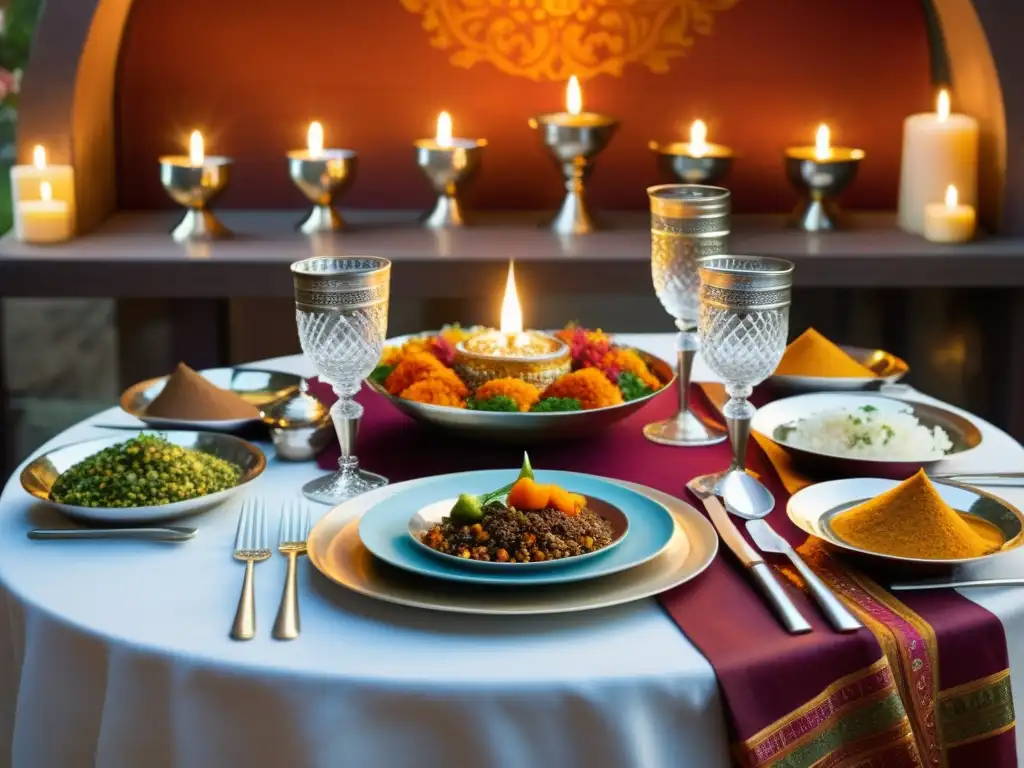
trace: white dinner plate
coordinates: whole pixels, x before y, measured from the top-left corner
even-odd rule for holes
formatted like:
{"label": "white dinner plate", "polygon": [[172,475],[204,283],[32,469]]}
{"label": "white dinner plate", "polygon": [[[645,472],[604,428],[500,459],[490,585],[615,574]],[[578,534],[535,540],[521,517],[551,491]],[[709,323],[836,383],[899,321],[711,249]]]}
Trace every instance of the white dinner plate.
{"label": "white dinner plate", "polygon": [[649,497],[669,510],[677,527],[666,550],[653,560],[623,572],[584,582],[524,587],[501,587],[445,582],[403,571],[376,560],[361,543],[358,530],[360,517],[369,509],[396,493],[404,492],[421,479],[382,488],[362,495],[333,509],[314,528],[307,541],[310,561],[324,576],[350,590],[378,600],[431,610],[461,613],[514,615],[560,613],[590,610],[622,604],[653,596],[691,580],[705,570],[717,553],[718,538],[710,523],[690,505],[676,498],[643,486],[624,482],[620,484]]}
{"label": "white dinner plate", "polygon": [[[815,393],[780,399],[759,407],[750,424],[753,431],[767,438],[786,451],[797,469],[815,477],[885,477],[901,480],[944,459],[961,455],[981,444],[982,438],[980,430],[966,418],[940,407],[920,402],[862,393]],[[882,414],[908,410],[926,428],[941,427],[948,435],[954,447],[940,459],[929,456],[876,459],[845,456],[794,446],[786,438],[788,428],[799,420],[827,411],[871,407]]]}
{"label": "white dinner plate", "polygon": [[787,503],[787,514],[794,524],[805,532],[852,553],[911,569],[951,568],[959,565],[983,562],[1018,547],[1024,539],[1024,517],[1021,512],[1004,500],[979,489],[950,482],[933,481],[935,488],[944,501],[955,510],[978,516],[993,524],[1003,532],[1006,542],[1001,550],[979,558],[959,559],[933,559],[901,557],[864,550],[843,541],[831,528],[830,521],[837,514],[875,497],[899,485],[896,480],[877,478],[855,478],[820,483],[806,487],[792,496]]}

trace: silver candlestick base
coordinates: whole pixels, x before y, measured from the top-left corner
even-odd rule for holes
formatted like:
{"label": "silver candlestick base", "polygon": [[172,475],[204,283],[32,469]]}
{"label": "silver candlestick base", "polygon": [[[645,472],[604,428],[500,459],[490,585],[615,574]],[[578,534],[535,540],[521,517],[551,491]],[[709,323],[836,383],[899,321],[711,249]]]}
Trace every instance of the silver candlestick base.
{"label": "silver candlestick base", "polygon": [[586,198],[586,184],[593,170],[594,159],[606,146],[616,131],[619,123],[615,118],[594,113],[584,113],[577,115],[562,113],[538,115],[529,120],[530,127],[542,131],[542,140],[561,168],[565,183],[566,195],[557,214],[550,225],[552,230],[561,235],[574,235],[590,233],[598,228]]}
{"label": "silver candlestick base", "polygon": [[485,140],[455,139],[443,146],[433,139],[425,139],[415,142],[417,164],[430,183],[438,197],[434,206],[423,219],[424,226],[431,229],[447,229],[465,226],[465,219],[459,197],[460,190],[471,180],[478,170],[482,159],[482,148],[487,145]]}
{"label": "silver candlestick base", "polygon": [[327,149],[314,155],[305,150],[289,152],[287,156],[290,178],[314,206],[310,214],[298,225],[298,229],[305,234],[342,231],[346,225],[342,218],[333,207],[335,203],[353,183],[357,168],[357,152],[345,149]]}
{"label": "silver candlestick base", "polygon": [[160,158],[160,176],[162,185],[172,200],[187,208],[184,218],[171,232],[172,240],[182,243],[199,241],[203,242],[231,237],[232,233],[208,208],[209,203],[226,187],[230,177],[231,160],[225,157],[207,156],[200,165],[192,165],[187,156],[166,156]]}
{"label": "silver candlestick base", "polygon": [[786,170],[789,181],[804,197],[792,215],[791,225],[807,232],[831,231],[840,228],[841,213],[836,198],[854,179],[865,152],[857,149],[832,148],[827,159],[819,159],[812,148],[794,148],[786,151]]}

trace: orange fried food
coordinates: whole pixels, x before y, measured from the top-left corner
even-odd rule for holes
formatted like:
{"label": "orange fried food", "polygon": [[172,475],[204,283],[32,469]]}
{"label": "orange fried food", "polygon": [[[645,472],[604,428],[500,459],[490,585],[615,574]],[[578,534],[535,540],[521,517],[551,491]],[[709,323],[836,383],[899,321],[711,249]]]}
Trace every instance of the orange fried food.
{"label": "orange fried food", "polygon": [[540,400],[540,391],[531,383],[515,378],[501,378],[491,380],[480,386],[474,395],[476,399],[482,401],[500,395],[506,396],[515,402],[521,412],[528,412],[532,406]]}
{"label": "orange fried food", "polygon": [[650,370],[645,362],[634,350],[616,347],[609,350],[601,361],[600,368],[607,370],[616,369],[621,372],[630,372],[637,376],[640,380],[654,391],[660,390],[662,383]]}
{"label": "orange fried food", "polygon": [[541,510],[546,508],[549,504],[552,486],[538,484],[530,478],[522,478],[514,484],[507,497],[507,506],[522,510]]}
{"label": "orange fried food", "polygon": [[623,403],[622,392],[597,368],[583,368],[577,371],[564,375],[551,384],[543,393],[544,398],[557,397],[578,399],[584,410],[611,406]]}
{"label": "orange fried food", "polygon": [[399,395],[416,383],[429,379],[435,379],[445,382],[455,394],[462,398],[468,396],[469,390],[454,371],[446,367],[434,355],[424,352],[417,352],[406,355],[385,380],[385,386],[390,394]]}
{"label": "orange fried food", "polygon": [[389,365],[396,365],[403,359],[403,349],[400,347],[392,346],[388,346],[383,349],[381,357],[378,364],[382,366]]}
{"label": "orange fried food", "polygon": [[554,508],[565,515],[572,516],[578,515],[586,505],[586,499],[580,495],[571,493],[559,486],[551,485],[550,490],[548,505]]}
{"label": "orange fried food", "polygon": [[423,403],[458,408],[465,408],[465,400],[451,387],[450,383],[438,378],[427,378],[414,383],[400,393],[401,398]]}

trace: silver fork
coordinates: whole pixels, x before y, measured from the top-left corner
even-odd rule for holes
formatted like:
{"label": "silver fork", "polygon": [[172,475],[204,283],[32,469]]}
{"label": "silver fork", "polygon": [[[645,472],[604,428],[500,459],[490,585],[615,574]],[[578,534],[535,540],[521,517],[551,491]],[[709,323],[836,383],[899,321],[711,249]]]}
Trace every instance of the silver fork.
{"label": "silver fork", "polygon": [[294,500],[285,507],[281,517],[278,550],[287,557],[287,572],[281,602],[272,632],[273,638],[281,640],[295,639],[300,634],[300,624],[296,575],[298,556],[307,552],[307,540],[310,528],[310,513],[307,505],[302,500]]}
{"label": "silver fork", "polygon": [[242,589],[230,635],[234,640],[250,640],[255,636],[256,626],[254,591],[254,563],[268,559],[271,555],[267,532],[265,506],[261,501],[250,499],[243,503],[236,534],[234,555],[236,559],[245,561],[246,565]]}

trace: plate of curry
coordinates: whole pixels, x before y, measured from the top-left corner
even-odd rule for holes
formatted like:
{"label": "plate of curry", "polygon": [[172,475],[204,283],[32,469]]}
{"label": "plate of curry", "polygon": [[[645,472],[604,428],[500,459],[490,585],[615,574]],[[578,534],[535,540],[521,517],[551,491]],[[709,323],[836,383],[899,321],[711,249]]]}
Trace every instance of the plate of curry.
{"label": "plate of curry", "polygon": [[901,482],[879,478],[861,478],[831,481],[810,486],[793,495],[787,505],[788,516],[802,530],[846,551],[913,570],[938,570],[983,561],[1017,548],[1024,540],[1024,515],[1004,499],[977,488],[949,481],[933,481],[922,471]]}
{"label": "plate of curry", "polygon": [[776,370],[769,381],[777,389],[793,393],[881,389],[881,385],[897,383],[909,370],[908,363],[895,355],[883,350],[835,344],[813,328],[809,328],[789,344]]}

